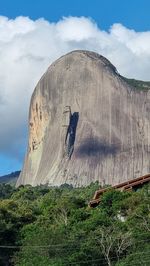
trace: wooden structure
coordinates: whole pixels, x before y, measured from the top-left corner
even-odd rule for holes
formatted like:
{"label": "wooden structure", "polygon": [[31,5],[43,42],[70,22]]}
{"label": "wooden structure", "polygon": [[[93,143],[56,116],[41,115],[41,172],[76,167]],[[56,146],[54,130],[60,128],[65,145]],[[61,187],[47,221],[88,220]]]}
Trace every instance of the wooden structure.
{"label": "wooden structure", "polygon": [[[132,189],[136,189],[146,183],[150,182],[150,174],[148,174],[143,176],[124,182],[119,184],[112,187],[111,188],[112,189],[123,191],[131,191]],[[110,188],[111,187],[102,189],[96,191],[92,200],[90,201],[89,206],[91,207],[95,207],[100,203],[101,199],[101,197],[103,194],[104,193],[110,189]]]}

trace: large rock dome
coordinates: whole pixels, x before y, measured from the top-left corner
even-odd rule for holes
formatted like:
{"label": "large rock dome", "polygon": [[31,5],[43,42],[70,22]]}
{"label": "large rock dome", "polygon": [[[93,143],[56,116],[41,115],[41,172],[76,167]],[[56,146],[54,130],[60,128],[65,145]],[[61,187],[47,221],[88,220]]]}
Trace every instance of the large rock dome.
{"label": "large rock dome", "polygon": [[76,186],[85,186],[97,180],[103,184],[115,184],[150,172],[150,91],[145,91],[135,90],[127,84],[123,78],[118,74],[115,67],[105,58],[93,52],[85,51],[74,51],[57,60],[50,66],[37,85],[33,93],[31,100],[29,118],[29,136],[28,149],[25,160],[23,170],[16,185],[26,184],[30,184],[34,186],[39,184],[60,185],[66,183]]}

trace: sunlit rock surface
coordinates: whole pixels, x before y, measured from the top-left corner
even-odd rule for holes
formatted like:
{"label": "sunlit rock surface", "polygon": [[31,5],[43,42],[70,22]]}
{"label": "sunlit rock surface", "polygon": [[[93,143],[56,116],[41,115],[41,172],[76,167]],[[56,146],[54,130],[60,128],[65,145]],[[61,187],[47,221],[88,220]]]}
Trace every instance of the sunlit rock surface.
{"label": "sunlit rock surface", "polygon": [[60,185],[66,183],[76,186],[85,186],[97,180],[102,184],[115,184],[150,172],[150,91],[145,91],[135,90],[127,84],[123,78],[118,74],[114,66],[105,58],[95,53],[86,51],[74,51],[57,60],[50,66],[37,85],[31,99],[29,119],[29,143],[23,169],[19,179],[16,185],[26,184],[30,184],[34,186],[39,184]]}

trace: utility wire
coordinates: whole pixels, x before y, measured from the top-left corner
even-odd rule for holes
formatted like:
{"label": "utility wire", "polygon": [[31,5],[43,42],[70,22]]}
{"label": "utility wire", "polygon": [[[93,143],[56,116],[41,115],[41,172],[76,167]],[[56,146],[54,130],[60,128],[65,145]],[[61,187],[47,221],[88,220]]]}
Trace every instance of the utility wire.
{"label": "utility wire", "polygon": [[[88,260],[82,260],[84,261],[80,260],[79,262],[74,262],[63,261],[61,265],[77,265],[79,263],[79,264],[84,263],[88,263],[88,266],[90,262],[91,263],[103,261],[105,264],[105,261],[107,266],[109,264],[106,262],[106,258],[104,256],[103,260],[102,258],[93,260],[92,259]],[[130,255],[145,254],[145,253],[148,254],[145,252],[142,252],[138,253],[128,254],[128,256]],[[112,258],[110,255],[110,260],[113,260],[118,259],[117,256],[113,256]],[[119,257],[119,260],[127,256],[125,255],[123,255]],[[149,252],[149,254],[148,259],[150,255],[150,250]],[[147,257],[146,255],[145,257]]]}
{"label": "utility wire", "polygon": [[[70,243],[66,244],[61,244],[45,245],[31,245],[33,246],[28,245],[24,246],[24,245],[0,245],[0,248],[6,248],[10,249],[21,248],[48,248],[53,247],[58,249],[63,248],[68,248],[68,244]],[[137,241],[130,246],[134,246],[132,245],[143,242],[147,242],[150,243],[150,240],[148,239],[146,240],[141,240]],[[81,242],[81,244],[85,244],[88,242]],[[89,247],[94,249],[96,247]],[[75,245],[74,247],[71,248],[74,249]],[[77,242],[78,244],[80,243],[78,242]],[[77,248],[80,249],[80,247]]]}
{"label": "utility wire", "polygon": [[[91,263],[103,261],[104,264],[105,262],[107,266],[108,265],[107,261],[105,257],[98,259],[91,260],[93,259],[85,260],[81,261],[81,259],[79,262],[75,261],[77,262],[70,262],[61,260],[61,264],[62,266],[65,265],[63,266],[70,265],[77,265],[79,263],[80,265],[81,263],[84,264],[88,263],[88,265],[92,265]],[[144,259],[142,259],[142,262],[147,261],[149,261],[150,255],[150,251],[146,252],[137,252],[133,253],[125,254],[119,257],[119,261],[120,260],[125,257],[127,256],[131,256],[134,255],[132,256],[139,255],[144,255]],[[117,259],[118,261],[118,257],[117,256],[113,256],[111,257],[110,255],[110,260],[114,260]],[[54,261],[56,260],[55,258],[53,259],[49,258],[50,261]],[[133,261],[132,265],[138,265],[136,264],[138,263],[134,264],[134,262]],[[141,265],[143,266],[143,264]]]}

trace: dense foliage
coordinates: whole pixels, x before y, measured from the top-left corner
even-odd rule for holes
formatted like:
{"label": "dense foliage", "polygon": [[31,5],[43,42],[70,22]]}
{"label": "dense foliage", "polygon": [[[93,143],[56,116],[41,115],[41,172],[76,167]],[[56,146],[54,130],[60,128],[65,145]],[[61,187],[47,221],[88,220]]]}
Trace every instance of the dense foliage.
{"label": "dense foliage", "polygon": [[150,81],[143,81],[134,79],[130,79],[122,76],[120,75],[122,78],[123,80],[124,78],[125,82],[129,84],[133,89],[141,91],[141,90],[146,91],[150,90]]}
{"label": "dense foliage", "polygon": [[72,187],[65,185],[58,188],[50,188],[42,186],[37,187],[25,186],[15,189],[8,185],[0,185],[0,265],[31,266],[59,266],[63,265],[67,266],[72,265],[78,266],[85,265],[101,266],[106,265],[126,266],[135,265],[150,265],[150,186],[146,185],[141,189],[135,192],[122,192],[110,190],[103,195],[101,203],[97,208],[91,209],[88,206],[88,202],[98,187],[97,182],[86,188],[73,189]]}

